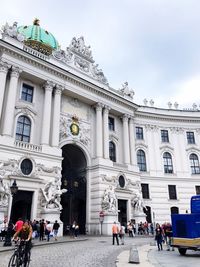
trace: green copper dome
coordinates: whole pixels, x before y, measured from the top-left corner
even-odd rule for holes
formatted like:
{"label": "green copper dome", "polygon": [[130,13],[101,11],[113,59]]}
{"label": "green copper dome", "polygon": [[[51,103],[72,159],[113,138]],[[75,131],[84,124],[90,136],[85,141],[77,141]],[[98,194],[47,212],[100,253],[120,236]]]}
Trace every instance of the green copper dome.
{"label": "green copper dome", "polygon": [[25,37],[25,44],[30,47],[38,51],[47,55],[49,55],[53,52],[51,51],[54,50],[58,49],[59,46],[57,41],[53,35],[49,32],[40,27],[38,18],[37,20],[36,18],[33,23],[33,25],[27,26],[22,26],[18,27],[18,32],[23,34]]}

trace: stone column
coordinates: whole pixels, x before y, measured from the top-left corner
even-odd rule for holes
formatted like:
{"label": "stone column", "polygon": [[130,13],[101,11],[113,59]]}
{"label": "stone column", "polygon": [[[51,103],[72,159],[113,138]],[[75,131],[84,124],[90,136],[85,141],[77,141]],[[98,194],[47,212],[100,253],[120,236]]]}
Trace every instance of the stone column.
{"label": "stone column", "polygon": [[130,146],[130,155],[131,163],[132,165],[136,165],[137,164],[136,162],[136,158],[135,143],[135,138],[134,123],[134,117],[130,117],[129,124],[129,130]]}
{"label": "stone column", "polygon": [[5,109],[5,115],[3,127],[3,135],[12,136],[13,127],[14,123],[14,115],[16,98],[17,92],[17,88],[19,76],[21,70],[17,67],[12,66],[12,70],[11,74],[9,87],[8,90],[7,101]]}
{"label": "stone column", "polygon": [[108,116],[110,108],[107,106],[105,106],[103,113],[103,132],[104,136],[103,134],[104,140],[104,151],[103,149],[104,154],[103,155],[105,159],[109,159],[109,135],[108,120]]}
{"label": "stone column", "polygon": [[0,61],[0,96],[1,94],[0,101],[0,119],[1,117],[2,110],[4,95],[6,83],[6,79],[9,67],[10,67],[7,63],[1,60]]}
{"label": "stone column", "polygon": [[96,157],[101,158],[102,156],[102,109],[103,105],[102,103],[98,103],[96,106]]}
{"label": "stone column", "polygon": [[124,158],[124,163],[126,164],[130,164],[130,155],[129,138],[128,122],[129,116],[126,114],[124,114],[122,120],[123,118],[123,142]]}
{"label": "stone column", "polygon": [[63,88],[62,86],[58,85],[56,85],[56,87],[54,91],[54,104],[53,117],[52,134],[52,146],[58,147],[59,143],[59,138],[60,120],[60,114],[61,100],[61,96]]}
{"label": "stone column", "polygon": [[48,81],[47,81],[44,88],[45,88],[44,104],[43,111],[42,129],[41,142],[41,144],[49,145],[50,126],[51,117],[51,113],[52,97],[52,93],[54,85],[52,82]]}

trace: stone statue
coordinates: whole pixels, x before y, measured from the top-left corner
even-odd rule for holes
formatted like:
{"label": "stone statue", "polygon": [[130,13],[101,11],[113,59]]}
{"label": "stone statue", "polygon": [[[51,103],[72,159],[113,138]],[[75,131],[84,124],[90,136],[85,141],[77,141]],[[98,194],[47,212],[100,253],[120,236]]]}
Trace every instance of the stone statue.
{"label": "stone statue", "polygon": [[60,178],[54,178],[56,179],[52,182],[48,182],[45,186],[44,189],[41,189],[43,196],[43,197],[41,200],[41,206],[47,209],[56,209],[61,210],[62,208],[61,203],[60,205],[61,196],[62,194],[67,192],[67,190],[65,189],[61,189],[61,185]]}
{"label": "stone statue", "polygon": [[2,207],[4,207],[8,206],[8,202],[10,194],[10,191],[9,184],[5,182],[3,182],[3,179],[0,179],[0,207],[4,206]]}
{"label": "stone statue", "polygon": [[25,36],[23,34],[19,33],[17,29],[17,24],[19,23],[15,22],[14,22],[12,26],[9,26],[7,22],[2,28],[2,31],[4,35],[7,35],[18,40],[18,41],[23,42],[25,38]]}
{"label": "stone statue", "polygon": [[144,204],[141,194],[142,193],[137,192],[139,193],[135,193],[133,198],[131,200],[131,204],[135,211],[136,212],[143,213],[143,209],[147,210],[145,209],[147,209],[145,205]]}
{"label": "stone statue", "polygon": [[92,71],[95,77],[100,81],[104,83],[108,83],[107,79],[106,78],[104,75],[103,71],[101,71],[103,70],[98,68],[98,66],[100,65],[96,64],[92,66]]}
{"label": "stone statue", "polygon": [[122,88],[118,90],[120,90],[123,94],[123,95],[128,96],[132,98],[133,98],[134,94],[135,94],[133,90],[128,87],[128,82],[124,82],[124,84],[122,84]]}
{"label": "stone statue", "polygon": [[91,48],[90,46],[86,46],[85,43],[84,38],[85,37],[81,36],[80,37],[76,39],[76,37],[73,37],[69,47],[69,49],[73,50],[84,56],[89,58],[92,59],[92,53]]}
{"label": "stone statue", "polygon": [[105,210],[110,211],[108,212],[116,213],[117,211],[117,200],[114,189],[112,186],[109,186],[109,188],[105,190],[102,202],[102,209]]}

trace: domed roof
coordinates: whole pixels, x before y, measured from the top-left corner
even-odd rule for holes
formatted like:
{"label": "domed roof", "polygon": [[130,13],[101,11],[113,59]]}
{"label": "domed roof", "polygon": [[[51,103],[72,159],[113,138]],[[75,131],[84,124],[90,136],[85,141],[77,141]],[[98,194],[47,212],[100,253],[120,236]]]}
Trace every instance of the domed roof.
{"label": "domed roof", "polygon": [[22,26],[18,27],[18,32],[23,34],[25,37],[25,44],[36,50],[37,50],[42,53],[49,55],[53,52],[51,51],[54,50],[58,49],[59,46],[57,41],[53,35],[49,32],[40,27],[38,18],[37,20],[36,18],[33,23],[33,25],[27,26]]}

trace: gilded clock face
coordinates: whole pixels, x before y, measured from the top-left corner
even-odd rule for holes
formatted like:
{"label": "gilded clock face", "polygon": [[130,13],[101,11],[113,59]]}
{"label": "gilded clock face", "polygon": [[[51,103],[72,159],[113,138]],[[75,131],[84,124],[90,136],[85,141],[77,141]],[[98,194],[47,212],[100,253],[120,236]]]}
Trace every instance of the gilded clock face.
{"label": "gilded clock face", "polygon": [[73,134],[74,135],[78,135],[79,133],[79,127],[76,123],[72,123],[70,127],[72,135]]}

